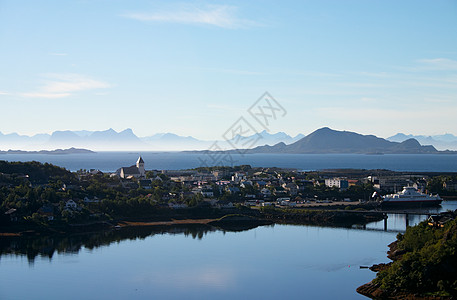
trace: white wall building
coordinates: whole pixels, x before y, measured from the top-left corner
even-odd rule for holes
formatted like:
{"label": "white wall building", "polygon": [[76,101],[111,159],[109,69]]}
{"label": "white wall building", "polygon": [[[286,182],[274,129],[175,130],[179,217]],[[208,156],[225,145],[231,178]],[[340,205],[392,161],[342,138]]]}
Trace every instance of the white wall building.
{"label": "white wall building", "polygon": [[122,167],[120,170],[120,177],[123,178],[133,177],[136,178],[144,178],[145,174],[144,161],[141,156],[137,160],[136,164],[129,167]]}

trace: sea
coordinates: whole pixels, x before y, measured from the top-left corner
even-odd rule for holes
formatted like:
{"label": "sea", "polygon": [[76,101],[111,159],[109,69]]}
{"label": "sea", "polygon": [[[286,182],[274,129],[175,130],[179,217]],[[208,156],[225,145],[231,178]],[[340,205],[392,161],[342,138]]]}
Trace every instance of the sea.
{"label": "sea", "polygon": [[182,152],[96,152],[98,153],[53,155],[45,154],[0,154],[0,160],[13,161],[38,161],[43,163],[47,162],[67,169],[71,171],[96,169],[106,172],[113,172],[120,168],[134,165],[139,156],[142,156],[147,170],[173,170],[186,169],[207,166],[221,166],[250,165],[254,167],[272,167],[289,168],[306,171],[329,169],[386,169],[396,171],[419,172],[457,172],[457,154],[394,154],[376,155],[354,154],[217,154]]}

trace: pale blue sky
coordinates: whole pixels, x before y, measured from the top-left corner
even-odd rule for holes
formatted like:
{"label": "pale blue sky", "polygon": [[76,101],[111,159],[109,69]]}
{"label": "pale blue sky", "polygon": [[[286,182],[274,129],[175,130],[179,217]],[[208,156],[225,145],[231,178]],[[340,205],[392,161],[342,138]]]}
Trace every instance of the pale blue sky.
{"label": "pale blue sky", "polygon": [[56,130],[103,130],[111,127],[118,131],[131,127],[139,137],[161,132],[172,132],[204,139],[218,139],[241,115],[249,119],[247,110],[266,90],[287,110],[287,115],[273,122],[269,128],[271,132],[283,131],[289,134],[308,133],[323,126],[385,137],[401,132],[417,134],[457,133],[457,0],[430,0],[290,1],[122,1],[118,0],[42,1],[0,0],[0,131],[4,133],[17,132],[21,134],[49,133]]}

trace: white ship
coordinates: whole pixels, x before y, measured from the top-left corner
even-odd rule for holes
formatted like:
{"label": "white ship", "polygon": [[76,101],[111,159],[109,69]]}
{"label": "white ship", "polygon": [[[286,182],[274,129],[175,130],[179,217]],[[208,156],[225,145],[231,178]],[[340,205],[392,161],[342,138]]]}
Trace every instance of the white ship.
{"label": "white ship", "polygon": [[382,203],[383,206],[437,206],[441,204],[442,200],[439,195],[426,194],[419,192],[416,188],[412,187],[404,187],[402,191],[395,194],[391,194],[384,196]]}

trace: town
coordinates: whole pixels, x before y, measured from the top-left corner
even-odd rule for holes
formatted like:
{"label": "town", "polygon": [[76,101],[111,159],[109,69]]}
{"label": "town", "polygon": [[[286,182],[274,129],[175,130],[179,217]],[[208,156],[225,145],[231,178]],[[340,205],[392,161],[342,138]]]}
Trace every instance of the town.
{"label": "town", "polygon": [[269,207],[319,209],[352,209],[361,204],[376,204],[382,195],[399,191],[405,186],[411,186],[422,192],[429,193],[438,193],[443,197],[455,197],[457,193],[457,174],[447,174],[396,172],[385,170],[357,170],[349,169],[337,170],[301,171],[290,169],[252,167],[248,165],[229,167],[204,167],[187,170],[146,170],[141,155],[133,166],[119,168],[116,172],[106,173],[96,170],[80,170],[73,173],[61,168],[36,162],[26,163],[14,163],[0,162],[0,193],[2,222],[18,222],[26,220],[47,223],[56,221],[75,222],[86,222],[98,220],[129,218],[145,218],[162,213],[168,210],[179,210],[205,208],[228,211],[238,209],[255,208],[260,209]]}

